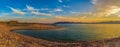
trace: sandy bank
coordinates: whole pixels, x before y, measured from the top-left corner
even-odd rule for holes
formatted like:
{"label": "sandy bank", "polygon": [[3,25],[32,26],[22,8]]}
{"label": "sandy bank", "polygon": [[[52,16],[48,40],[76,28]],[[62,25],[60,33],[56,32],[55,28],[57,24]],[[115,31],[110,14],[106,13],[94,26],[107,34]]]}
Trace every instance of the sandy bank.
{"label": "sandy bank", "polygon": [[81,42],[83,41],[79,42],[70,43],[66,42],[67,43],[55,42],[54,40],[54,42],[41,39],[33,38],[35,37],[26,36],[12,32],[11,31],[11,30],[22,29],[35,29],[36,31],[36,28],[41,30],[48,29],[53,29],[60,28],[60,27],[49,25],[42,25],[38,24],[32,25],[34,24],[30,25],[32,24],[27,24],[23,26],[19,25],[21,26],[17,25],[14,25],[0,24],[0,47],[108,47],[112,45],[114,46],[112,47],[120,47],[119,43],[120,45],[120,38],[108,39],[101,40],[91,41],[87,41]]}

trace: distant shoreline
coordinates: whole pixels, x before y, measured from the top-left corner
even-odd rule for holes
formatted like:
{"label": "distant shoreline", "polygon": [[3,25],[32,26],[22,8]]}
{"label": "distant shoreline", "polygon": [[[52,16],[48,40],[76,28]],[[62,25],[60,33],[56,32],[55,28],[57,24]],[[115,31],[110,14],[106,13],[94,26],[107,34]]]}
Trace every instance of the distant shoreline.
{"label": "distant shoreline", "polygon": [[[61,24],[120,24],[120,23],[58,23]],[[56,25],[58,24],[53,24]]]}
{"label": "distant shoreline", "polygon": [[120,21],[108,21],[104,22],[58,22],[52,24],[120,24]]}

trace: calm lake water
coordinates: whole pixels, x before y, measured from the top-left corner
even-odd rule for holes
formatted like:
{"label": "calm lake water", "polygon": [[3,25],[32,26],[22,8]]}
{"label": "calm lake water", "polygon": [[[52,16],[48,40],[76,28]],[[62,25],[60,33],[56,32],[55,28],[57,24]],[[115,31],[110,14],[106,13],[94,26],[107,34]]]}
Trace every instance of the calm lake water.
{"label": "calm lake water", "polygon": [[62,24],[57,26],[64,26],[65,28],[53,30],[17,30],[13,32],[20,33],[21,34],[30,36],[43,39],[49,40],[53,40],[60,41],[58,40],[67,41],[81,41],[94,40],[107,39],[111,38],[115,38],[120,37],[120,24]]}

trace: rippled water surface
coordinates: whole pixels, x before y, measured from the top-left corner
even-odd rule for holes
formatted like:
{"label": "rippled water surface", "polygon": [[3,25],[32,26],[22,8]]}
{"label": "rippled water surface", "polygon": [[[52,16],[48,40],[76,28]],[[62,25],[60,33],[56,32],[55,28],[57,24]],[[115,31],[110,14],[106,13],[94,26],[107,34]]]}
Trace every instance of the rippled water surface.
{"label": "rippled water surface", "polygon": [[53,30],[18,30],[14,31],[14,32],[30,36],[43,39],[50,40],[55,40],[60,41],[58,40],[67,41],[80,41],[93,40],[97,40],[104,39],[113,38],[120,37],[120,24],[62,24],[57,26],[64,26],[65,28]]}

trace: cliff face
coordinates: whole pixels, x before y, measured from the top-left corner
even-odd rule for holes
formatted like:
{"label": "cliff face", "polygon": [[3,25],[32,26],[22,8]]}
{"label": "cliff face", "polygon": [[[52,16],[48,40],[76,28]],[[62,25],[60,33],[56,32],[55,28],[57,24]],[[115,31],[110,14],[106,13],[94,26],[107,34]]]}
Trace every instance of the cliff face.
{"label": "cliff face", "polygon": [[[12,32],[10,31],[12,27],[13,26],[3,25],[5,24],[0,24],[0,47],[120,47],[120,38],[108,39],[101,40],[95,41],[85,41],[70,43],[65,42],[67,43],[57,42],[54,41],[54,42],[41,39],[34,38],[32,37],[26,36]],[[32,25],[35,26],[37,25]]]}

